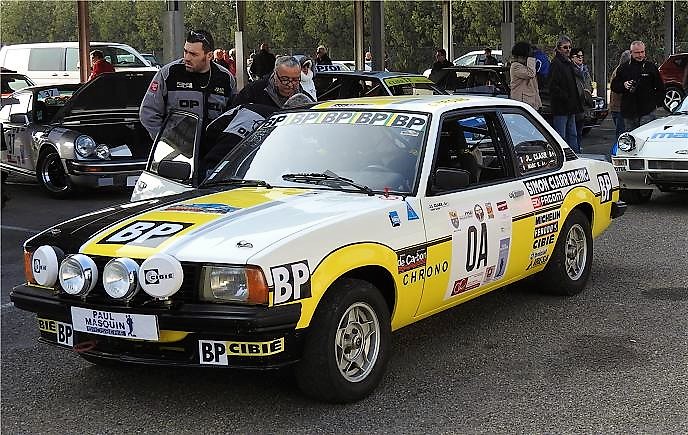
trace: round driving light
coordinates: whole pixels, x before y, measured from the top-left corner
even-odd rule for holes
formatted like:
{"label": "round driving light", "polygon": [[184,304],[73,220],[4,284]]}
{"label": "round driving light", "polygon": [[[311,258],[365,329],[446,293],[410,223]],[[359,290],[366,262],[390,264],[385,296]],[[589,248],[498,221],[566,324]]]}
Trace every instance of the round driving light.
{"label": "round driving light", "polygon": [[82,254],[74,254],[67,257],[61,264],[59,270],[59,280],[63,290],[70,295],[81,296],[85,295],[93,289],[98,279],[98,272],[95,262],[89,257]]}
{"label": "round driving light", "polygon": [[99,145],[95,148],[95,155],[99,158],[103,160],[108,160],[110,157],[110,150],[108,146],[103,144]]}
{"label": "round driving light", "polygon": [[102,279],[104,288],[107,294],[114,299],[129,300],[134,297],[138,289],[138,274],[139,266],[134,260],[127,258],[117,258],[109,261],[106,265],[103,271],[103,275]]}
{"label": "round driving light", "polygon": [[633,136],[627,133],[623,133],[618,139],[618,148],[623,151],[628,152],[634,149],[635,147],[635,140]]}
{"label": "round driving light", "polygon": [[58,248],[46,245],[42,245],[32,254],[32,270],[33,276],[37,284],[47,287],[53,287],[57,281],[60,262],[64,257],[64,253]]}
{"label": "round driving light", "polygon": [[81,135],[76,139],[74,144],[76,152],[83,157],[87,157],[91,155],[94,151],[97,145],[94,139],[89,136],[85,135]]}
{"label": "round driving light", "polygon": [[157,298],[166,298],[176,293],[181,287],[183,280],[183,270],[179,261],[175,258],[168,254],[158,253],[145,260],[139,269],[138,276],[140,284],[144,291],[151,296]]}

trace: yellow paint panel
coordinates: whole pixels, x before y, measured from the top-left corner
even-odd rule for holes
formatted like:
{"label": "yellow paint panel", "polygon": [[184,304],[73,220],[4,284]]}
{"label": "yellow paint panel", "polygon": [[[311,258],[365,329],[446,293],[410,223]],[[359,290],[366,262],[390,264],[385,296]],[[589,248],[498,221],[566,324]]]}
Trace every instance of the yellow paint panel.
{"label": "yellow paint panel", "polygon": [[332,100],[321,103],[313,107],[313,109],[327,109],[333,107],[342,107],[343,105],[360,106],[382,106],[407,101],[409,97],[367,97],[364,98]]}
{"label": "yellow paint panel", "polygon": [[394,86],[403,84],[422,83],[434,83],[427,78],[423,76],[413,76],[411,77],[403,77],[385,78],[384,81],[387,86]]}

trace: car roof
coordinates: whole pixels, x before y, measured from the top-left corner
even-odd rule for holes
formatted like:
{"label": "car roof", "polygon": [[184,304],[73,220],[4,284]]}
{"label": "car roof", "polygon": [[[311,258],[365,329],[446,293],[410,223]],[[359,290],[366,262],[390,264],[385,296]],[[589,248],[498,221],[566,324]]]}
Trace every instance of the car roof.
{"label": "car roof", "polygon": [[[79,47],[79,42],[70,41],[66,42],[55,42],[37,43],[19,44],[15,44],[4,46],[8,48],[25,48],[34,47],[38,48],[61,47]],[[111,42],[103,42],[91,41],[90,44],[91,47],[96,46],[128,46],[127,44]]]}
{"label": "car roof", "polygon": [[378,71],[367,71],[357,70],[353,71],[349,70],[349,71],[344,70],[342,71],[328,71],[318,72],[317,75],[331,74],[334,75],[350,76],[371,77],[380,79],[396,77],[421,77],[425,78],[422,74],[406,73],[400,72]]}
{"label": "car roof", "polygon": [[325,101],[314,105],[312,109],[352,109],[406,111],[410,111],[430,113],[434,115],[440,115],[445,112],[459,109],[479,107],[488,107],[493,108],[498,106],[529,107],[524,103],[514,100],[501,98],[463,95],[425,95],[423,96],[396,96],[368,97]]}

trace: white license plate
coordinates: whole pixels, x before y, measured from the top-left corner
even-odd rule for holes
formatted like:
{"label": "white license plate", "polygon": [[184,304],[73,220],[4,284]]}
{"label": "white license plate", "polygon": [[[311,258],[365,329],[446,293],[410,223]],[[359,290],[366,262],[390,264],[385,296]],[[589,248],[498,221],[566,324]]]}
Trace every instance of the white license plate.
{"label": "white license plate", "polygon": [[71,308],[73,330],[78,331],[101,335],[125,338],[138,339],[156,341],[159,339],[159,332],[156,315],[150,315],[119,313],[75,307]]}
{"label": "white license plate", "polygon": [[135,186],[138,180],[139,176],[127,176],[127,187],[131,187]]}

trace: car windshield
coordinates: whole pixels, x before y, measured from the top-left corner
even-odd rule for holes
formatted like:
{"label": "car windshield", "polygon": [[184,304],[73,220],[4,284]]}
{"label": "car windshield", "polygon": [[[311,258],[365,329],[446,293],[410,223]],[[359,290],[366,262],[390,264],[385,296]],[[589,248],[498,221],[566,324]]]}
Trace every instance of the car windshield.
{"label": "car windshield", "polygon": [[433,83],[424,77],[399,77],[395,78],[389,78],[384,80],[387,85],[390,89],[392,95],[396,96],[407,95],[439,95],[446,94],[446,92],[441,90]]}
{"label": "car windshield", "polygon": [[208,177],[207,183],[215,185],[242,179],[263,181],[274,187],[301,187],[344,190],[365,193],[393,193],[405,195],[412,194],[415,187],[429,120],[429,114],[404,112],[358,111],[324,111],[298,112],[275,115],[267,120],[220,163],[214,173]]}

